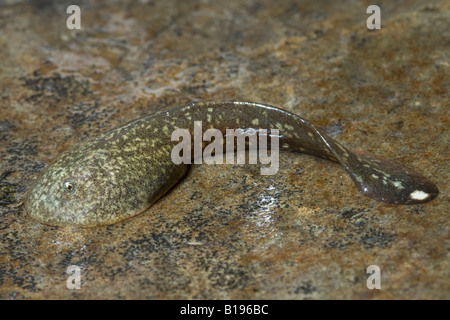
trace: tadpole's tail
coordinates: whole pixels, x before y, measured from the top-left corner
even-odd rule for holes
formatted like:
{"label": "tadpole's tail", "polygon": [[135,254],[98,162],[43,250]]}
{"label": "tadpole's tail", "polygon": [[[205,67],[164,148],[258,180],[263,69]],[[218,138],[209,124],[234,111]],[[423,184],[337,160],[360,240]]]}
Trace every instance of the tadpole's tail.
{"label": "tadpole's tail", "polygon": [[439,191],[435,184],[425,177],[411,169],[375,155],[346,147],[343,146],[319,130],[319,134],[324,142],[339,162],[351,176],[360,192],[369,197],[376,200],[394,204],[418,204],[430,201],[438,195]]}

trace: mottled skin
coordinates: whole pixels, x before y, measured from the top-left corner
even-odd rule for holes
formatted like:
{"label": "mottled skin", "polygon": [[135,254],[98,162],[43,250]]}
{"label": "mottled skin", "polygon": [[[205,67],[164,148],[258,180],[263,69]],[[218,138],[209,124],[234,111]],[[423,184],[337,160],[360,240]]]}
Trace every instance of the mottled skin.
{"label": "mottled skin", "polygon": [[359,190],[370,198],[396,204],[412,204],[428,202],[438,195],[438,188],[426,178],[411,170],[381,158],[344,147],[307,121],[286,111],[267,105],[245,102],[200,102],[178,107],[135,120],[123,126],[82,142],[72,149],[62,153],[54,163],[45,169],[41,176],[27,193],[24,203],[26,212],[33,218],[43,223],[52,225],[88,227],[111,224],[135,215],[145,210],[179,181],[187,171],[187,164],[175,165],[171,159],[171,150],[179,141],[171,141],[171,133],[178,128],[188,129],[193,132],[193,121],[203,121],[203,131],[213,127],[225,133],[225,129],[280,129],[280,147],[321,157],[340,163],[351,176]]}

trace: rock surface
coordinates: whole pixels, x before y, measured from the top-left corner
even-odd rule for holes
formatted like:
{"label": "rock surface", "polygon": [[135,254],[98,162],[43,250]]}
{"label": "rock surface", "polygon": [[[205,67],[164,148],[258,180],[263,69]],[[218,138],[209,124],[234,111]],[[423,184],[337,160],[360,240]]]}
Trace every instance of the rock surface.
{"label": "rock surface", "polygon": [[[231,1],[182,1],[80,1],[82,30],[67,30],[67,1],[2,1],[0,14],[0,299],[140,298],[161,299],[450,299],[449,181],[450,3],[446,1],[391,1],[381,4],[382,29],[369,32],[366,26],[366,4],[343,0],[324,7],[319,1]],[[336,164],[306,155],[282,152],[279,174],[262,177],[255,165],[199,165],[192,167],[187,177],[145,213],[115,225],[91,229],[49,227],[30,220],[19,205],[26,189],[55,156],[81,140],[157,110],[189,102],[208,99],[257,101],[275,105],[295,113],[328,130],[340,142],[408,165],[436,182],[441,194],[426,205],[394,206],[376,202],[358,194],[349,177]],[[81,290],[68,290],[66,269],[72,264],[81,267]],[[381,268],[381,290],[368,290],[366,283],[370,264]]]}

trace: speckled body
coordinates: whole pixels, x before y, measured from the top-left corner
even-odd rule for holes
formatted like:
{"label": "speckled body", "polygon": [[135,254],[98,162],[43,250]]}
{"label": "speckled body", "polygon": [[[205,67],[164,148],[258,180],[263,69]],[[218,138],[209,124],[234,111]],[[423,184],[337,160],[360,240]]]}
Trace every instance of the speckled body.
{"label": "speckled body", "polygon": [[[430,201],[438,194],[438,189],[431,181],[413,171],[381,158],[344,147],[307,121],[293,114],[271,106],[247,102],[198,102],[164,111],[130,122],[123,126],[82,142],[62,154],[53,164],[46,168],[41,176],[27,193],[24,204],[26,212],[33,218],[43,223],[52,225],[88,227],[111,224],[135,215],[145,210],[163,195],[183,177],[187,170],[187,164],[174,165],[171,158],[171,152],[177,142],[171,141],[171,133],[178,128],[185,128],[193,132],[194,121],[203,121],[203,130],[215,128],[225,132],[226,128],[280,129],[280,145],[289,149],[322,157],[340,163],[350,175],[361,192],[374,199],[397,204],[412,204]],[[69,191],[63,187],[67,183],[74,186],[74,190]]]}

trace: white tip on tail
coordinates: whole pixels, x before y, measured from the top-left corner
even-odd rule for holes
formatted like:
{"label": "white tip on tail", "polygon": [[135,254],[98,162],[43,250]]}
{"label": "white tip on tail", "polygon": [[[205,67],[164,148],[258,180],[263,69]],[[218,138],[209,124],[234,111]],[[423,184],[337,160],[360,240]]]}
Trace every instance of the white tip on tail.
{"label": "white tip on tail", "polygon": [[419,190],[415,190],[410,194],[410,198],[416,200],[424,200],[430,196],[431,195],[427,193]]}

